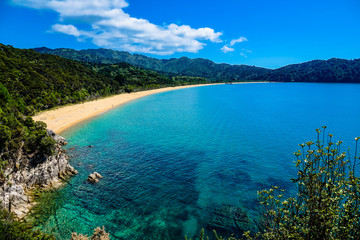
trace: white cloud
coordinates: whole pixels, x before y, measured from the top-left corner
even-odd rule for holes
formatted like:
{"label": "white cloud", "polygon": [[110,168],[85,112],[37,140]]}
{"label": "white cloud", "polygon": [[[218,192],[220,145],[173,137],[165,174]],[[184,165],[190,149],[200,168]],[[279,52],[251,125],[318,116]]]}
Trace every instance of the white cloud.
{"label": "white cloud", "polygon": [[241,51],[240,56],[244,56],[242,57],[247,58],[247,56],[243,51],[242,53]]}
{"label": "white cloud", "polygon": [[81,35],[80,32],[75,26],[71,25],[66,25],[56,24],[52,26],[52,30],[58,32],[66,34],[76,36],[74,37],[79,37]]}
{"label": "white cloud", "polygon": [[186,37],[191,38],[197,38],[202,39],[209,40],[213,42],[220,42],[222,41],[218,38],[222,35],[222,33],[218,32],[216,34],[213,29],[205,27],[206,28],[192,29],[190,26],[186,25],[179,26],[175,24],[171,24],[167,27],[171,32],[177,35]]}
{"label": "white cloud", "polygon": [[221,50],[222,51],[225,53],[231,52],[235,51],[235,49],[227,46],[228,45],[226,45],[222,47]]}
{"label": "white cloud", "polygon": [[240,43],[246,41],[248,41],[247,38],[243,37],[239,37],[241,38],[231,40],[230,42],[230,46],[234,46],[236,43]]}
{"label": "white cloud", "polygon": [[[183,25],[171,24],[167,26],[159,26],[152,23],[145,19],[131,17],[131,16],[123,11],[129,4],[124,0],[13,0],[14,3],[25,6],[38,9],[48,9],[58,12],[60,16],[59,23],[53,25],[52,30],[77,37],[91,39],[93,43],[101,47],[125,50],[131,52],[148,53],[166,55],[176,52],[191,52],[196,53],[206,45],[206,41],[217,43],[221,42],[220,36],[223,34],[207,27],[199,28],[193,28],[187,25]],[[74,26],[81,21],[81,26],[87,26],[87,29]]]}
{"label": "white cloud", "polygon": [[[220,50],[224,52],[225,53],[232,52],[236,50],[232,47],[237,43],[240,43],[246,41],[248,41],[247,38],[243,37],[239,37],[241,38],[231,40],[229,44],[224,45]],[[241,54],[239,55],[243,56],[248,57],[245,55]]]}

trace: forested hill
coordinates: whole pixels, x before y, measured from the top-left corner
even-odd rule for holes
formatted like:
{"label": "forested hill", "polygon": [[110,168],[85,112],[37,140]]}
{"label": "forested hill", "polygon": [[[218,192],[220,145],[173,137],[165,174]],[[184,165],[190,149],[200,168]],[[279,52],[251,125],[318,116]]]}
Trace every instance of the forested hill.
{"label": "forested hill", "polygon": [[267,81],[288,82],[313,82],[336,83],[360,83],[360,59],[350,60],[333,58],[328,60],[315,60],[299,64],[294,64],[270,71],[260,76],[252,76],[253,80]]}
{"label": "forested hill", "polygon": [[35,48],[35,50],[41,53],[53,54],[73,60],[96,63],[113,63],[126,62],[136,66],[138,66],[160,72],[169,73],[177,75],[186,76],[203,77],[211,81],[246,81],[250,75],[256,77],[262,74],[269,72],[270,70],[258,67],[242,65],[217,64],[207,59],[198,58],[196,59],[190,59],[186,57],[167,59],[158,59],[136,54],[131,54],[127,52],[107,49],[92,49],[76,51],[76,50],[63,48],[55,49],[44,48]]}
{"label": "forested hill", "polygon": [[125,63],[107,65],[103,64],[84,64],[57,56],[48,54],[42,54],[32,50],[23,50],[0,44],[0,185],[5,179],[2,173],[3,169],[14,166],[18,155],[51,154],[54,143],[47,135],[45,123],[35,122],[28,115],[33,115],[35,112],[66,104],[79,102],[117,93],[157,88],[167,86],[201,83],[205,83],[206,79],[191,77],[172,77],[164,76],[156,72],[142,69]]}
{"label": "forested hill", "polygon": [[90,99],[108,95],[136,90],[143,90],[165,86],[172,86],[193,83],[203,83],[206,79],[189,77],[170,77],[162,75],[156,72],[139,68],[126,63],[110,64],[95,64],[81,63],[50,54],[42,54],[32,50],[23,50],[0,44],[0,81],[14,97],[21,98],[25,105],[31,106],[37,110],[43,110],[56,106]]}
{"label": "forested hill", "polygon": [[203,77],[209,80],[222,81],[250,81],[254,80],[259,81],[296,82],[349,82],[356,83],[360,82],[360,59],[352,60],[338,59],[334,58],[329,60],[318,60],[297,64],[290,65],[273,70],[251,66],[241,65],[218,64],[206,59],[190,59],[185,57],[168,59],[160,59],[152,58],[142,55],[107,49],[92,49],[77,51],[78,50],[59,48],[60,49],[38,48],[34,50],[39,52],[52,54],[75,60],[88,62],[103,63],[111,63],[126,62],[138,66],[160,72],[164,72],[182,75]]}

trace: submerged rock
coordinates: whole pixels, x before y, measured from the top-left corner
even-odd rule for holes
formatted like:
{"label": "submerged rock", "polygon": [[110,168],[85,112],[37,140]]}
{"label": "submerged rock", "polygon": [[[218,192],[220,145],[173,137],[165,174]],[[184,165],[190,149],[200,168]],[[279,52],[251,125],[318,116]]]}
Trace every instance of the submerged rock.
{"label": "submerged rock", "polygon": [[86,235],[80,234],[75,232],[71,234],[71,236],[70,240],[110,240],[110,234],[105,231],[105,227],[103,226],[102,228],[98,227],[95,229],[93,235],[89,237]]}
{"label": "submerged rock", "polygon": [[103,176],[97,172],[93,172],[95,173],[90,174],[87,179],[87,181],[91,183],[95,183],[99,182],[100,179],[104,177]]}
{"label": "submerged rock", "polygon": [[220,235],[224,237],[233,234],[237,237],[241,237],[244,232],[250,230],[252,225],[250,220],[245,211],[239,207],[226,205],[224,206],[216,207],[211,214],[209,222],[207,226],[207,230],[211,232],[214,230]]}

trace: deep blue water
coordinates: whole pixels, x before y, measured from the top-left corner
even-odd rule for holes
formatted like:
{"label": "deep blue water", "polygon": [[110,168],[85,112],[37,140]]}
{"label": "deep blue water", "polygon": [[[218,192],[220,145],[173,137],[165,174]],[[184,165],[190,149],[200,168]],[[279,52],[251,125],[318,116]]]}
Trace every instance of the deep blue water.
{"label": "deep blue water", "polygon": [[[315,129],[324,125],[339,140],[343,140],[346,147],[354,147],[354,137],[360,136],[360,85],[350,84],[263,83],[254,84],[217,85],[184,89],[152,95],[132,102],[76,126],[63,133],[70,143],[66,147],[71,157],[71,163],[79,172],[66,186],[51,196],[51,202],[41,204],[41,215],[37,220],[37,228],[53,234],[59,239],[68,239],[73,231],[90,235],[95,227],[104,225],[114,239],[182,239],[185,234],[191,236],[203,227],[210,229],[214,226],[210,224],[216,216],[214,209],[228,206],[242,208],[252,222],[258,215],[257,191],[275,185],[280,185],[291,193],[293,187],[290,178],[295,176],[294,157],[292,153],[299,149],[298,144],[316,138]],[[98,184],[92,185],[86,182],[87,176],[95,170],[105,176]]]}

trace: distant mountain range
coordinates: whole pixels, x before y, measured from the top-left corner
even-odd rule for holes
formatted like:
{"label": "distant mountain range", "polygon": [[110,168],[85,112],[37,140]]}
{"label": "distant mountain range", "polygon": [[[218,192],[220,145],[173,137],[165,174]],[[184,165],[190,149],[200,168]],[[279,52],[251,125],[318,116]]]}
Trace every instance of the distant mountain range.
{"label": "distant mountain range", "polygon": [[158,59],[136,54],[131,54],[127,52],[107,49],[92,49],[77,51],[77,50],[61,48],[53,50],[48,48],[35,48],[34,50],[38,52],[51,54],[74,60],[95,63],[111,64],[115,63],[124,62],[147,69],[153,70],[158,72],[184,76],[203,77],[211,81],[244,81],[249,75],[256,76],[269,72],[268,69],[253,66],[241,65],[217,64],[207,59],[203,59],[199,58],[195,59],[190,59],[186,57],[167,59]]}
{"label": "distant mountain range", "polygon": [[99,49],[77,50],[64,48],[52,49],[43,47],[33,49],[37,52],[51,54],[78,61],[93,63],[112,64],[124,62],[147,69],[171,75],[184,76],[202,77],[212,81],[265,81],[288,82],[327,82],[350,83],[360,83],[360,59],[349,60],[333,58],[328,60],[315,60],[303,63],[290,65],[273,70],[254,66],[242,65],[217,64],[210,60],[201,58],[191,59],[186,57],[166,59],[158,59],[136,54],[131,54],[127,52],[108,49]]}

